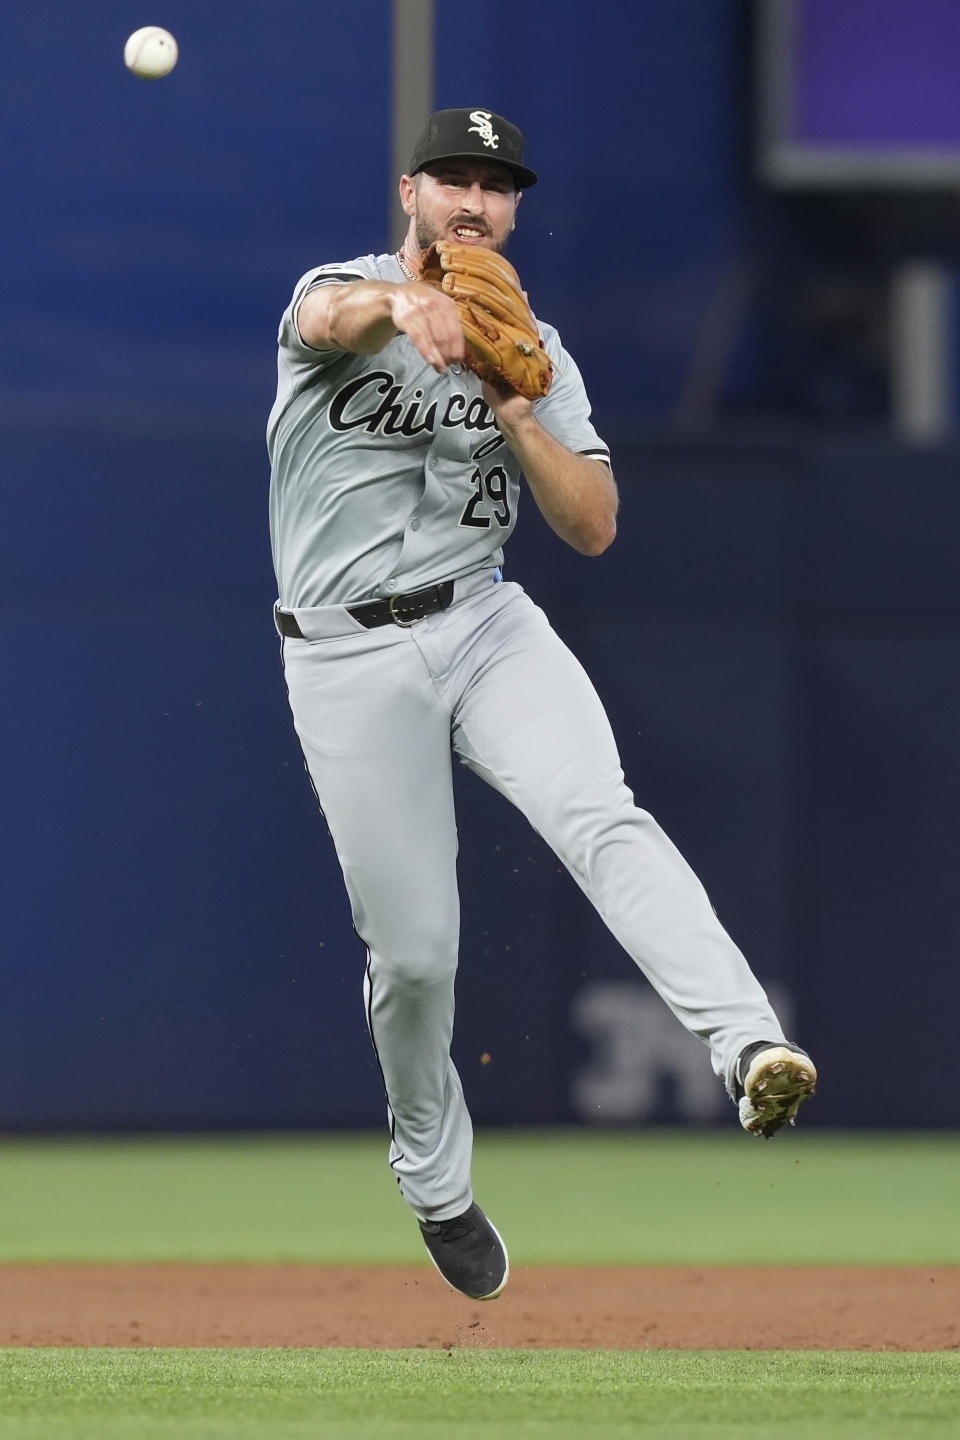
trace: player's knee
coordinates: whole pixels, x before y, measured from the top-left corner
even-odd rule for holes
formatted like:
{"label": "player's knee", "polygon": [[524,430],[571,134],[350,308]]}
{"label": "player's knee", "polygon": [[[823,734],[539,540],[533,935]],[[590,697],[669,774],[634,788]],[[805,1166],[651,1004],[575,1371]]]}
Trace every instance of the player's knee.
{"label": "player's knee", "polygon": [[[562,813],[561,819],[555,830],[563,839],[555,848],[574,873],[583,878],[591,888],[601,884],[604,873],[623,856],[631,857],[626,861],[639,866],[652,847],[660,848],[658,839],[663,835],[653,816],[636,806],[633,797],[625,787],[620,787],[614,803],[592,798],[588,800],[578,798],[577,803]],[[610,789],[599,782],[581,787],[581,796],[601,796]],[[552,831],[541,831],[549,837]]]}
{"label": "player's knee", "polygon": [[422,950],[409,951],[392,949],[389,953],[377,956],[377,972],[379,979],[387,981],[396,987],[408,990],[424,989],[450,980],[457,968],[457,956],[455,946],[452,951],[440,953]]}
{"label": "player's knee", "polygon": [[422,988],[448,981],[457,969],[459,933],[458,917],[456,913],[446,916],[435,913],[431,915],[422,915],[400,927],[393,928],[385,944],[377,953],[377,967],[380,974],[389,976],[393,983],[407,989]]}

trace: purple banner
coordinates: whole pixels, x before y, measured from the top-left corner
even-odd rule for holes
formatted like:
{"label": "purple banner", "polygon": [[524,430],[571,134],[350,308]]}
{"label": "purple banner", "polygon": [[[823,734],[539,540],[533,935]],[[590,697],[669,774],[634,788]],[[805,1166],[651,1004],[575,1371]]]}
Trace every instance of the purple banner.
{"label": "purple banner", "polygon": [[845,148],[951,150],[960,147],[960,84],[957,77],[960,52],[960,2],[953,0],[799,0],[795,8],[795,39],[792,58],[793,122],[789,139],[798,144]]}

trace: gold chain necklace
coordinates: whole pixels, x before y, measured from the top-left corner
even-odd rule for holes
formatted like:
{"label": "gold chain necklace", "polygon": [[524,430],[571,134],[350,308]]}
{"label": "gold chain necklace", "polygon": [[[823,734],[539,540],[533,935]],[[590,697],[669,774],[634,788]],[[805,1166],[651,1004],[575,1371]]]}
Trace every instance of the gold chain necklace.
{"label": "gold chain necklace", "polygon": [[396,252],[396,257],[402,272],[405,278],[412,281],[417,278],[411,271],[405,261],[402,248]]}

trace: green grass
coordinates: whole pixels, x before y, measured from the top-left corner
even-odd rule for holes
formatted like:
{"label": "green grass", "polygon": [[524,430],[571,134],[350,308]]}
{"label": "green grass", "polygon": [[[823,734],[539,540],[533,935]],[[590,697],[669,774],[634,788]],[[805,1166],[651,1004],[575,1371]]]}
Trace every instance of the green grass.
{"label": "green grass", "polygon": [[521,1351],[452,1352],[111,1350],[0,1350],[0,1440],[174,1440],[304,1440],[308,1436],[343,1436],[350,1440],[409,1440],[456,1435],[457,1440],[595,1440],[642,1435],[647,1440],[737,1440],[774,1436],[779,1440],[902,1440],[960,1435],[960,1356],[805,1352],[647,1352]]}
{"label": "green grass", "polygon": [[[413,1350],[409,1351],[0,1349],[0,1440],[409,1440],[770,1440],[921,1440],[960,1436],[960,1354]],[[769,1263],[958,1264],[960,1248],[955,1201],[960,1189],[960,1150],[953,1135],[788,1134],[769,1145],[749,1141],[733,1127],[721,1133],[480,1132],[474,1175],[478,1194],[505,1231],[517,1263]],[[386,1164],[383,1136],[0,1140],[0,1261],[205,1260],[428,1263]]]}
{"label": "green grass", "polygon": [[[733,1125],[723,1132],[479,1132],[474,1177],[478,1197],[508,1239],[514,1261],[523,1264],[959,1264],[960,1243],[955,1201],[960,1192],[960,1146],[952,1134],[855,1135],[796,1130],[767,1143],[748,1139]],[[122,1261],[183,1260],[339,1263],[426,1263],[421,1242],[387,1166],[385,1137],[367,1134],[128,1139],[8,1139],[0,1141],[0,1261]]]}

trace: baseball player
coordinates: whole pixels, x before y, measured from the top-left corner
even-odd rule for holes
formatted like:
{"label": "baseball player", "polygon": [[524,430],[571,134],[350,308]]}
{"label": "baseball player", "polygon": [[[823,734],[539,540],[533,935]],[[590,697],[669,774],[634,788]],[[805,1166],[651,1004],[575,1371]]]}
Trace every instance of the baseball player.
{"label": "baseball player", "polygon": [[430,118],[398,187],[410,228],[399,252],[321,265],[301,277],[279,327],[278,392],[268,425],[271,536],[279,594],[275,615],[295,729],[343,871],[357,933],[366,948],[364,992],[368,1025],[387,1095],[391,1165],[441,1276],[473,1300],[499,1295],[510,1273],[504,1242],[472,1196],[472,1125],[451,1054],[459,919],[452,761],[464,763],[521,809],[580,885],[610,929],[683,1025],[704,1041],[747,1130],[769,1138],[813,1091],[817,1073],[809,1057],[786,1037],[761,987],[719,922],[696,875],[626,785],[608,720],[587,675],[519,584],[502,578],[503,554],[524,488],[554,531],[582,555],[600,555],[614,540],[618,499],[607,447],[595,431],[580,374],[554,328],[536,320],[504,252],[523,191],[535,184],[518,129],[498,113],[478,108],[439,111]]}

